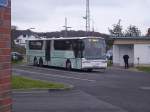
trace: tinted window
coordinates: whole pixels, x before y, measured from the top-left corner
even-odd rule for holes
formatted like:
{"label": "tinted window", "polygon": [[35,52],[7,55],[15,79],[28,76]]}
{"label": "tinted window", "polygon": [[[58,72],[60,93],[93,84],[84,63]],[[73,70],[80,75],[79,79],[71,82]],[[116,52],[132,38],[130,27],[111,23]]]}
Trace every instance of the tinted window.
{"label": "tinted window", "polygon": [[72,44],[75,57],[78,58],[82,58],[83,56],[84,44],[82,40],[74,40]]}
{"label": "tinted window", "polygon": [[82,40],[74,39],[72,40],[55,40],[54,42],[54,46],[55,50],[72,50],[73,51],[76,58],[80,58],[83,57],[84,43]]}
{"label": "tinted window", "polygon": [[42,50],[43,42],[44,41],[29,41],[29,49],[34,50]]}
{"label": "tinted window", "polygon": [[85,45],[84,56],[84,58],[89,59],[105,59],[106,57],[106,49],[105,40],[101,39],[85,39],[84,41]]}
{"label": "tinted window", "polygon": [[71,40],[55,40],[54,43],[54,49],[57,50],[72,50],[72,44]]}

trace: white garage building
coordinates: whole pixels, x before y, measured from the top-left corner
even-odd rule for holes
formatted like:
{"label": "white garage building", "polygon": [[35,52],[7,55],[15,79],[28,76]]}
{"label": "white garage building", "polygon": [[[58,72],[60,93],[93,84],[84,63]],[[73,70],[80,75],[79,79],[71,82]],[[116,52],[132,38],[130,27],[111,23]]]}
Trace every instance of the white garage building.
{"label": "white garage building", "polygon": [[124,66],[123,54],[124,55],[126,54],[130,56],[129,60],[129,65],[132,66],[150,66],[150,37],[123,37],[117,38],[119,37],[115,38],[114,37],[113,52],[113,62],[114,66]]}

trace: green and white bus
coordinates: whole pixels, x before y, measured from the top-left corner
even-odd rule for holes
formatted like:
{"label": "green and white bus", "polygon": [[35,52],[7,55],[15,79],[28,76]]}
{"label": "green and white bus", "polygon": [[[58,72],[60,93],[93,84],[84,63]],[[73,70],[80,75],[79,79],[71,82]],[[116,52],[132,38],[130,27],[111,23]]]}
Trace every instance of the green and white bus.
{"label": "green and white bus", "polygon": [[71,38],[54,38],[46,39],[32,40],[28,40],[26,44],[27,47],[26,48],[27,60],[28,64],[36,66],[41,66],[45,65],[59,67],[63,67],[69,70],[74,69],[81,69],[91,71],[94,69],[100,69],[98,68],[105,69],[107,68],[106,53],[106,46],[105,41],[103,38],[99,37],[73,37]]}

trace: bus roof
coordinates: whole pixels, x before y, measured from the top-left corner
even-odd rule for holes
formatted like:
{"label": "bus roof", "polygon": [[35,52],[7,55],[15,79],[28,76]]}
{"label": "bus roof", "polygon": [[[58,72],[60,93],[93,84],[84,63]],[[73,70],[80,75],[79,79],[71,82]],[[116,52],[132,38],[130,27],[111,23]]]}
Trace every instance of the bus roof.
{"label": "bus roof", "polygon": [[98,38],[103,39],[105,38],[99,37],[90,36],[88,37],[67,37],[53,38],[48,38],[38,39],[40,38],[36,39],[28,39],[28,41],[33,40],[65,40],[68,39],[66,40],[71,39],[71,40],[80,39],[93,38]]}

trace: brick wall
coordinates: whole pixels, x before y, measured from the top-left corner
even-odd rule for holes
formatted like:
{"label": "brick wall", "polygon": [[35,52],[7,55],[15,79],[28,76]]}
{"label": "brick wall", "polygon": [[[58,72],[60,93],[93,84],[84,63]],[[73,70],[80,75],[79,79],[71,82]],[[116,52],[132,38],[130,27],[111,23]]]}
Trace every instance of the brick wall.
{"label": "brick wall", "polygon": [[11,112],[11,101],[12,103],[11,96],[11,68],[10,57],[11,47],[10,40],[11,42],[10,36],[11,20],[11,15],[10,0],[7,6],[7,7],[0,6],[0,112]]}

